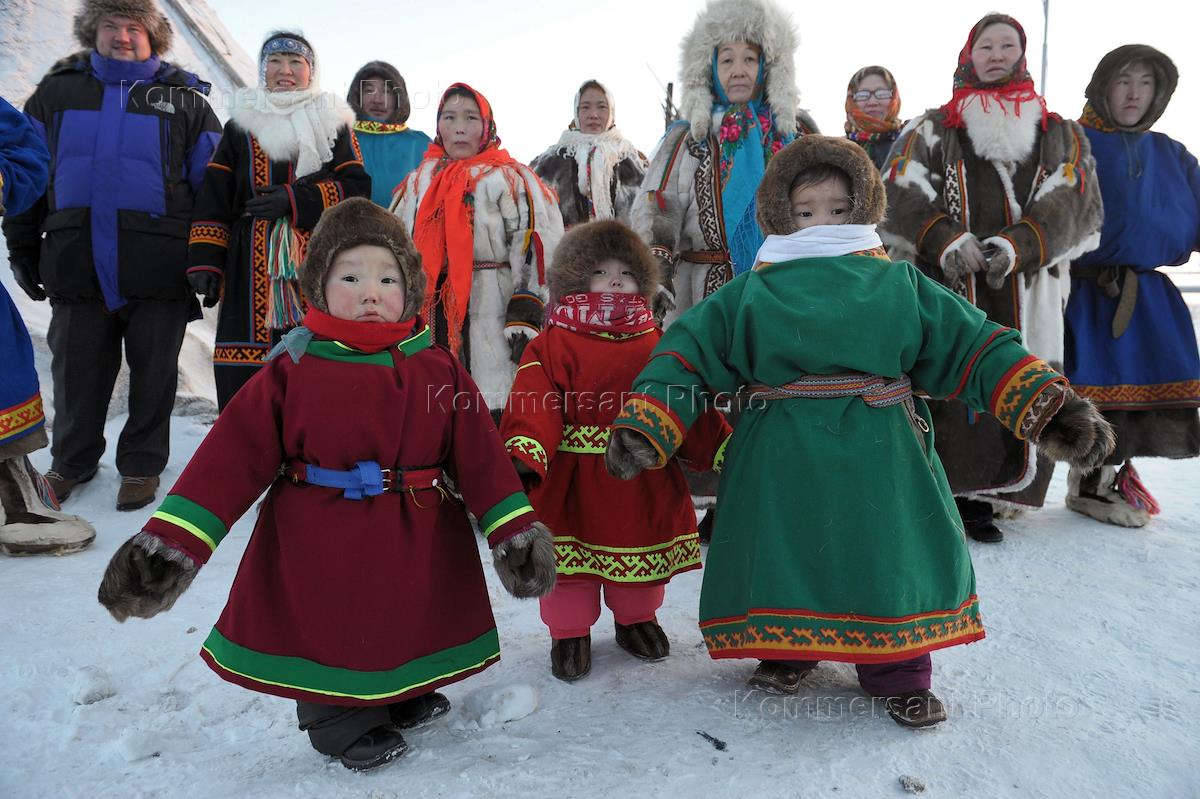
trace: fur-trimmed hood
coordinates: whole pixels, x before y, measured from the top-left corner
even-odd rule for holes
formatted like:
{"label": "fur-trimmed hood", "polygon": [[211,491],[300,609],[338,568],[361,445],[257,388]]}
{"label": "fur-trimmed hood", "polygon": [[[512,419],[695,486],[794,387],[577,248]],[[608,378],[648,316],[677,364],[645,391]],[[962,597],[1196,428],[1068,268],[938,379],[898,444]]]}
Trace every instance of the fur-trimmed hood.
{"label": "fur-trimmed hood", "polygon": [[79,10],[73,21],[73,30],[76,38],[83,47],[93,49],[96,45],[98,27],[100,18],[104,16],[117,16],[126,17],[138,21],[145,27],[153,54],[162,55],[170,50],[173,40],[173,30],[169,20],[161,11],[154,0],[83,0]]}
{"label": "fur-trimmed hood", "polygon": [[375,245],[387,248],[392,252],[400,266],[405,288],[405,306],[400,322],[416,316],[424,301],[426,281],[420,257],[402,221],[364,197],[350,197],[322,213],[309,241],[305,258],[298,271],[300,285],[309,303],[328,314],[324,287],[334,259],[340,251],[361,245]]}
{"label": "fur-trimmed hood", "polygon": [[790,18],[771,0],[709,0],[705,9],[699,13],[692,28],[681,44],[680,78],[682,83],[680,116],[689,123],[693,137],[698,140],[706,138],[712,128],[712,115],[716,97],[712,83],[712,60],[715,49],[723,44],[740,41],[750,42],[762,49],[765,78],[765,99],[772,109],[777,129],[784,135],[795,135],[798,101],[794,59],[797,40]]}
{"label": "fur-trimmed hood", "polygon": [[614,220],[600,220],[573,227],[561,240],[556,249],[547,278],[552,299],[589,290],[592,270],[601,261],[612,258],[631,266],[641,294],[649,301],[653,299],[661,282],[660,266],[646,244],[627,226]]}
{"label": "fur-trimmed hood", "polygon": [[346,100],[360,121],[368,119],[363,113],[361,102],[361,85],[363,81],[373,78],[381,78],[394,94],[396,99],[396,108],[391,118],[381,121],[391,124],[402,124],[408,121],[411,111],[410,100],[404,79],[395,66],[383,61],[371,61],[360,68],[351,81]]}
{"label": "fur-trimmed hood", "polygon": [[762,232],[767,235],[789,235],[797,230],[791,216],[790,188],[797,175],[804,170],[823,163],[835,167],[846,173],[850,180],[854,203],[848,223],[864,225],[882,223],[886,209],[886,192],[880,174],[863,148],[846,138],[808,135],[794,141],[775,155],[769,163],[757,192],[757,219]]}
{"label": "fur-trimmed hood", "polygon": [[[1165,111],[1178,84],[1178,71],[1172,60],[1162,52],[1148,45],[1130,44],[1116,48],[1104,56],[1097,66],[1085,92],[1088,103],[1103,122],[1122,132],[1142,132],[1153,126]],[[1112,82],[1123,68],[1134,62],[1146,63],[1153,71],[1156,81],[1155,97],[1143,118],[1134,126],[1121,126],[1116,123],[1108,106],[1107,93]]]}

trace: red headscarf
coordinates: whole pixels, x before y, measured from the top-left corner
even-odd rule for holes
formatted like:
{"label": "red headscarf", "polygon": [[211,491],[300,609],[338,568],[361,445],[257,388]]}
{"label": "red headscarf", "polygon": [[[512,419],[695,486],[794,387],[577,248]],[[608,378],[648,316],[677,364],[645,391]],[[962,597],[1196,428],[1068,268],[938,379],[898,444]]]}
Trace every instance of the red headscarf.
{"label": "red headscarf", "polygon": [[[1045,100],[1036,91],[1034,83],[1028,70],[1025,54],[1027,39],[1023,28],[1018,21],[1008,15],[990,14],[981,19],[972,29],[960,54],[954,77],[954,88],[951,100],[940,108],[945,117],[944,126],[952,128],[961,128],[965,126],[962,114],[963,108],[971,102],[978,101],[986,111],[993,100],[999,100],[1005,113],[1011,105],[1015,114],[1020,115],[1021,103],[1032,100],[1039,101],[1042,112],[1041,128],[1046,131],[1048,114]],[[988,27],[997,23],[1009,25],[1017,31],[1022,51],[1020,58],[1014,65],[1006,82],[1002,84],[990,84],[982,82],[975,70],[971,55],[976,39]]]}
{"label": "red headscarf", "polygon": [[[447,321],[449,346],[456,354],[461,346],[461,331],[468,304],[474,265],[473,206],[476,183],[495,168],[517,163],[500,145],[490,104],[484,96],[464,83],[455,83],[448,88],[439,102],[438,119],[450,93],[463,89],[475,99],[485,124],[477,155],[455,161],[446,153],[440,133],[423,155],[425,161],[436,161],[435,173],[417,212],[413,234],[414,243],[421,255],[429,289],[423,311],[424,318],[432,320],[434,307],[440,299]],[[440,290],[436,288],[444,266],[447,270],[446,280]]]}
{"label": "red headscarf", "polygon": [[[871,141],[871,134],[880,134],[898,131],[903,124],[899,117],[901,101],[896,82],[890,71],[880,66],[870,66],[857,71],[848,84],[845,106],[846,116],[845,131],[850,138],[857,141]],[[868,114],[860,108],[854,98],[859,83],[870,75],[879,75],[893,93],[884,118],[877,118]]]}

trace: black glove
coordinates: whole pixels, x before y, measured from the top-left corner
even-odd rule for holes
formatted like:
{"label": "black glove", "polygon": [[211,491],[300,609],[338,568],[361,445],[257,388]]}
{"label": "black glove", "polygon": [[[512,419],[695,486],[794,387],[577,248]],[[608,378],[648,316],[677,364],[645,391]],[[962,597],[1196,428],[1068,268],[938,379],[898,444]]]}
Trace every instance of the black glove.
{"label": "black glove", "polygon": [[267,186],[257,190],[257,196],[246,202],[245,211],[255,218],[273,220],[290,215],[291,207],[291,201],[288,193],[283,186]]}
{"label": "black glove", "polygon": [[198,271],[187,274],[187,279],[194,293],[204,298],[203,305],[207,308],[215,307],[220,298],[220,278],[216,273],[209,271]]}
{"label": "black glove", "polygon": [[42,286],[38,266],[33,263],[21,260],[12,260],[11,265],[16,283],[30,298],[36,301],[46,300],[47,296]]}
{"label": "black glove", "polygon": [[149,618],[170,609],[194,579],[197,569],[191,561],[167,548],[157,539],[144,533],[139,533],[125,542],[112,557],[103,577],[98,593],[98,600],[119,623],[131,616]]}

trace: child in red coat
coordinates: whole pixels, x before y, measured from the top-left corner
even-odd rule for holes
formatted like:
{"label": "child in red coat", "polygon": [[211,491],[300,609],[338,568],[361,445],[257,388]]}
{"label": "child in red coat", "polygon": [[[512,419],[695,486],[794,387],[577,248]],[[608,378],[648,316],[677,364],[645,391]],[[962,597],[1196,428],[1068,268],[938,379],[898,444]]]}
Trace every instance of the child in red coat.
{"label": "child in red coat", "polygon": [[[655,618],[669,580],[676,574],[701,567],[696,518],[683,471],[676,460],[629,483],[609,476],[603,463],[610,428],[636,375],[642,369],[660,337],[649,302],[659,288],[659,266],[647,247],[629,228],[612,220],[576,226],[559,244],[548,277],[554,308],[545,331],[531,342],[522,357],[502,420],[501,436],[541,518],[554,533],[558,578],[556,590],[541,599],[541,617],[550,630],[552,674],[569,682],[590,671],[590,629],[600,616],[600,594],[614,614],[617,644],[638,658],[655,662],[669,655],[669,641]],[[718,469],[729,429],[720,414],[710,410],[690,433],[678,456],[696,470]]]}
{"label": "child in red coat", "polygon": [[299,279],[310,306],[302,326],[287,335],[272,359],[233,397],[154,516],[112,556],[98,598],[119,622],[131,615],[148,618],[171,607],[237,520],[267,491],[224,610],[200,653],[219,677],[249,689],[297,700],[299,721],[315,749],[358,771],[381,766],[407,749],[400,731],[447,712],[450,702],[436,690],[497,663],[500,646],[467,509],[442,488],[446,474],[453,479],[489,543],[500,580],[514,596],[540,596],[554,585],[554,558],[550,534],[536,519],[497,435],[484,400],[456,356],[432,343],[428,326],[417,316],[426,286],[419,257],[399,220],[364,198],[354,198],[326,211],[313,233]]}

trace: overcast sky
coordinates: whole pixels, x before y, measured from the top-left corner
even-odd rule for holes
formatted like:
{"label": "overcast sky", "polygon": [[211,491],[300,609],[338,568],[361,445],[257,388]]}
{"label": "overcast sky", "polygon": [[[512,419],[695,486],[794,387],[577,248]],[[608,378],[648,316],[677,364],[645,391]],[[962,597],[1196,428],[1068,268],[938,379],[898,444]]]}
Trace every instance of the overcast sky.
{"label": "overcast sky", "polygon": [[[264,34],[272,28],[298,26],[313,43],[321,62],[323,88],[343,93],[357,68],[372,58],[390,61],[405,75],[413,102],[412,126],[433,134],[437,97],[455,80],[470,83],[492,101],[501,138],[512,155],[526,162],[556,141],[571,116],[573,94],[583,80],[594,77],[608,85],[616,97],[618,126],[648,154],[662,132],[661,83],[677,80],[679,44],[703,3],[698,0],[608,0],[597,4],[573,0],[406,0],[392,3],[361,0],[293,0],[286,4],[207,0],[245,50],[255,57]],[[996,9],[1018,18],[1028,32],[1030,69],[1040,86],[1043,15],[1042,0],[934,2],[793,2],[780,4],[791,13],[801,40],[796,63],[802,106],[810,110],[825,133],[841,134],[846,81],[859,67],[876,62],[890,68],[898,79],[905,118],[948,100],[957,55],[973,22]],[[1174,59],[1182,76],[1171,106],[1156,127],[1200,152],[1200,115],[1196,110],[1200,72],[1194,12],[1185,12],[1186,3],[1051,0],[1049,33],[1050,53],[1046,92],[1051,109],[1073,119],[1080,114],[1084,89],[1098,60],[1113,47],[1134,42],[1156,46]]]}

